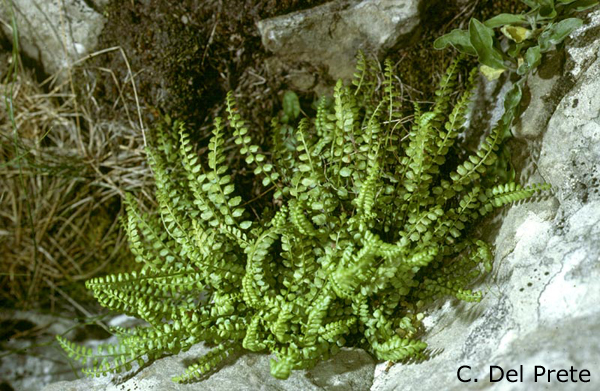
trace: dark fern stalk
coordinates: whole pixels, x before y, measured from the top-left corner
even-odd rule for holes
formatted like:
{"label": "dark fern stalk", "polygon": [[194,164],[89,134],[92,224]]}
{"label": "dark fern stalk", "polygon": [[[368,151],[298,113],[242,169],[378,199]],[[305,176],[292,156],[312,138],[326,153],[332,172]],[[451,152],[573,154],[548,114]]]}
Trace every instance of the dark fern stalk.
{"label": "dark fern stalk", "polygon": [[[157,183],[158,217],[142,214],[131,197],[126,198],[127,218],[123,221],[135,259],[143,265],[140,271],[92,279],[86,284],[104,307],[146,320],[147,325],[130,330],[114,329],[119,345],[100,347],[96,353],[59,337],[59,341],[69,355],[90,365],[86,372],[95,376],[130,369],[133,364],[184,351],[202,340],[217,346],[174,381],[202,379],[236,348],[275,353],[270,374],[283,380],[294,370],[309,368],[335,354],[348,343],[366,348],[378,359],[396,361],[421,354],[427,345],[417,338],[423,314],[418,313],[423,304],[445,295],[468,301],[480,301],[481,293],[466,288],[472,280],[491,267],[492,255],[488,243],[465,235],[469,226],[493,209],[523,199],[549,186],[535,185],[524,188],[512,182],[485,189],[480,180],[495,160],[501,134],[510,123],[502,121],[491,131],[477,151],[456,167],[449,167],[446,158],[465,122],[476,73],[471,72],[464,95],[455,98],[459,60],[451,65],[442,80],[433,106],[420,108],[408,130],[401,129],[396,122],[400,105],[390,64],[386,64],[382,97],[375,90],[375,76],[363,57],[352,88],[337,83],[331,107],[322,100],[314,120],[303,118],[291,136],[274,121],[273,152],[267,155],[254,143],[231,95],[227,99],[227,128],[221,119],[216,119],[205,163],[195,151],[182,124],[176,122],[171,130],[159,128],[156,145],[147,152]],[[258,180],[278,188],[272,205],[281,205],[276,212],[252,220],[235,188],[222,148],[230,133]]]}

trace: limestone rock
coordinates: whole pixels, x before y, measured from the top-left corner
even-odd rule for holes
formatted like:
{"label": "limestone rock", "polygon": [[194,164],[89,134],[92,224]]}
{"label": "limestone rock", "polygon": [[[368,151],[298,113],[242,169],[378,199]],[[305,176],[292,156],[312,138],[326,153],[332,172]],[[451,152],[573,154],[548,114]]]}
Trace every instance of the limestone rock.
{"label": "limestone rock", "polygon": [[75,333],[67,333],[77,324],[74,320],[32,311],[22,311],[3,309],[0,313],[0,390],[37,391],[44,385],[63,380],[73,379],[73,375],[66,360],[56,359],[63,356],[54,343],[56,335],[62,335],[66,333],[72,338],[77,337]]}
{"label": "limestone rock", "polygon": [[[119,341],[98,325],[90,324],[83,326],[75,319],[55,314],[45,314],[35,310],[25,311],[3,309],[0,314],[0,390],[38,391],[45,386],[52,383],[74,379],[81,368],[80,362],[68,362],[66,353],[57,345],[55,337],[61,335],[73,341],[77,341],[91,348],[95,348],[100,344],[115,344]],[[143,324],[140,320],[123,315],[119,315],[109,319],[105,319],[107,325],[131,328]]]}
{"label": "limestone rock", "polygon": [[358,50],[380,54],[394,45],[401,38],[408,39],[419,22],[419,0],[336,0],[314,8],[260,21],[258,27],[264,47],[274,53],[277,57],[294,61],[306,61],[312,64],[328,66],[330,75],[334,78],[350,78],[354,71],[355,57]]}
{"label": "limestone rock", "polygon": [[[5,15],[4,19],[10,23],[11,7],[16,19],[21,48],[27,55],[40,63],[47,74],[53,74],[67,67],[78,59],[93,51],[97,43],[97,39],[104,25],[104,17],[88,6],[85,0],[9,0],[0,2],[0,14]],[[8,39],[12,42],[12,26],[2,24],[2,30]]]}
{"label": "limestone rock", "polygon": [[549,53],[539,68],[529,79],[528,85],[536,88],[529,88],[530,97],[526,98],[527,106],[525,112],[512,131],[516,138],[538,139],[548,126],[548,122],[563,97],[573,86],[578,78],[590,65],[596,58],[600,45],[600,13],[592,13],[584,25],[571,35],[571,41],[564,51]]}
{"label": "limestone rock", "polygon": [[192,364],[196,358],[206,353],[209,350],[200,344],[195,346],[188,352],[158,360],[129,379],[122,379],[109,377],[89,379],[82,379],[72,382],[60,382],[48,386],[42,391],[116,391],[127,390],[148,391],[152,390],[171,391],[190,390],[199,391],[203,390],[210,391],[224,390],[229,391],[282,390],[296,391],[327,390],[336,391],[349,390],[368,390],[373,381],[374,361],[367,353],[359,349],[344,349],[332,359],[321,363],[309,371],[294,371],[288,380],[283,381],[273,378],[269,371],[270,355],[249,353],[228,358],[224,367],[203,381],[190,384],[180,384],[172,382],[171,377],[183,373],[186,364]]}

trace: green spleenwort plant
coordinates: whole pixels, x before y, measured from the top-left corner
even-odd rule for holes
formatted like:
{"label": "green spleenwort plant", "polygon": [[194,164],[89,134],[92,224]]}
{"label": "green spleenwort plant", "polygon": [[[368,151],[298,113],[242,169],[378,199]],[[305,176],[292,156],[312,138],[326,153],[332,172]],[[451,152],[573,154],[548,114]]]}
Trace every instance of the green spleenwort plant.
{"label": "green spleenwort plant", "polygon": [[[500,14],[482,22],[474,18],[470,20],[468,30],[456,29],[434,41],[435,49],[443,49],[451,45],[463,54],[477,56],[482,73],[491,81],[507,71],[519,75],[509,93],[510,97],[506,100],[513,108],[506,111],[518,115],[516,109],[521,101],[522,89],[528,75],[540,64],[543,54],[555,49],[559,45],[575,30],[584,23],[580,18],[574,17],[575,13],[589,9],[598,5],[599,0],[520,0],[532,9],[528,12],[520,14]],[[510,137],[509,128],[503,137]]]}
{"label": "green spleenwort plant", "polygon": [[[143,265],[142,271],[94,278],[86,284],[104,307],[145,320],[148,325],[130,330],[113,328],[119,345],[101,346],[96,352],[58,337],[69,356],[88,364],[87,374],[98,376],[120,371],[167,354],[175,354],[203,341],[216,347],[174,380],[180,383],[204,377],[239,346],[255,352],[272,352],[271,375],[285,380],[293,370],[307,368],[336,354],[343,345],[362,346],[380,360],[400,361],[408,357],[422,357],[426,344],[418,339],[424,304],[445,295],[475,303],[483,296],[466,288],[469,283],[492,265],[490,245],[469,235],[469,226],[496,208],[531,196],[536,191],[549,188],[545,184],[523,187],[513,182],[490,185],[494,178],[485,178],[487,168],[495,162],[500,135],[510,123],[500,122],[487,136],[477,151],[457,166],[445,160],[464,125],[476,73],[471,71],[466,92],[456,98],[458,60],[452,64],[441,80],[433,106],[414,105],[414,118],[406,130],[396,118],[400,102],[390,63],[386,62],[384,89],[380,99],[375,92],[376,78],[362,55],[352,88],[337,82],[332,100],[321,99],[314,119],[302,118],[294,129],[287,126],[299,113],[294,97],[288,94],[283,123],[274,119],[270,153],[264,153],[252,141],[249,131],[237,112],[232,94],[227,97],[227,126],[217,117],[205,165],[194,150],[182,123],[173,123],[174,132],[159,128],[155,146],[147,151],[155,175],[160,215],[141,214],[132,196],[126,198],[127,217],[124,221],[132,252]],[[272,186],[275,211],[264,210],[261,217],[253,219],[236,191],[230,170],[225,163],[224,144],[231,137],[264,186]]]}

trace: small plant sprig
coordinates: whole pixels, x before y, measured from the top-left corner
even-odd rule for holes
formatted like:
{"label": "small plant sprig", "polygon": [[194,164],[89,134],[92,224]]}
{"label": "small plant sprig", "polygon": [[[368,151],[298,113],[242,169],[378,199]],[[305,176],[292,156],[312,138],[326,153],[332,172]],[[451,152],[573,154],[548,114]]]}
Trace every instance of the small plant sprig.
{"label": "small plant sprig", "polygon": [[[543,54],[555,49],[575,30],[584,24],[581,18],[573,16],[578,12],[585,11],[600,4],[599,0],[520,0],[532,9],[528,12],[517,14],[500,14],[482,22],[474,18],[471,19],[467,30],[456,29],[434,41],[434,48],[443,49],[451,45],[463,54],[477,56],[481,71],[489,80],[498,79],[505,71],[519,76],[505,100],[504,122],[510,122],[519,115],[517,111],[522,97],[522,89],[527,77],[541,62]],[[502,136],[510,137],[510,131]]]}
{"label": "small plant sprig", "polygon": [[[520,14],[500,14],[482,22],[474,18],[470,20],[468,30],[456,29],[436,40],[433,46],[437,49],[442,49],[450,45],[454,46],[459,52],[469,55],[476,55],[482,66],[482,72],[489,78],[496,78],[503,72],[509,70],[522,76],[527,74],[540,64],[542,54],[552,50],[574,31],[583,24],[582,19],[572,16],[577,12],[583,11],[598,5],[598,0],[521,0],[531,8],[530,12]],[[495,29],[499,29],[500,34],[496,34]]]}

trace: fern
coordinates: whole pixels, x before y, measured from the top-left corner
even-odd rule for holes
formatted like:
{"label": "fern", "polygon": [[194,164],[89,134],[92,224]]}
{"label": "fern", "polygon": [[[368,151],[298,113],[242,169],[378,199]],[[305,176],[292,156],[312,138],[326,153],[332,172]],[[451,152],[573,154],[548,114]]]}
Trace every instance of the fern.
{"label": "fern", "polygon": [[[127,215],[123,222],[136,261],[142,263],[142,271],[99,277],[86,283],[103,307],[144,319],[148,325],[130,330],[114,329],[120,344],[101,348],[96,353],[60,338],[59,342],[72,358],[88,363],[88,374],[98,375],[130,369],[133,364],[189,349],[202,340],[216,347],[174,380],[182,383],[204,378],[239,346],[256,352],[269,351],[277,357],[271,361],[271,375],[284,380],[293,370],[310,368],[337,353],[340,347],[351,343],[367,348],[377,359],[397,361],[420,355],[427,346],[417,338],[423,317],[418,308],[439,297],[450,296],[469,302],[481,300],[482,294],[467,288],[474,278],[491,269],[492,253],[489,244],[466,234],[479,218],[504,205],[525,199],[550,187],[544,184],[523,187],[512,182],[486,187],[482,177],[495,162],[505,128],[511,124],[510,116],[491,131],[477,151],[458,164],[447,158],[466,121],[476,73],[470,72],[462,96],[456,93],[461,60],[453,61],[441,81],[432,105],[417,106],[406,136],[396,120],[401,107],[391,63],[386,61],[382,89],[376,92],[374,67],[361,54],[353,88],[337,83],[331,101],[321,98],[314,121],[303,117],[295,128],[274,121],[270,153],[262,152],[238,113],[231,93],[226,100],[227,121],[216,118],[206,156],[198,156],[182,123],[174,122],[170,128],[158,127],[155,144],[147,152],[156,179],[158,216],[142,214],[130,195],[125,200]],[[231,137],[249,168],[265,186],[274,186],[273,211],[267,210],[251,219],[226,162],[225,143]]]}
{"label": "fern", "polygon": [[195,363],[188,367],[183,375],[179,376],[173,377],[173,382],[184,383],[189,382],[200,378],[208,373],[233,352],[234,348],[229,344],[224,343],[214,348]]}

